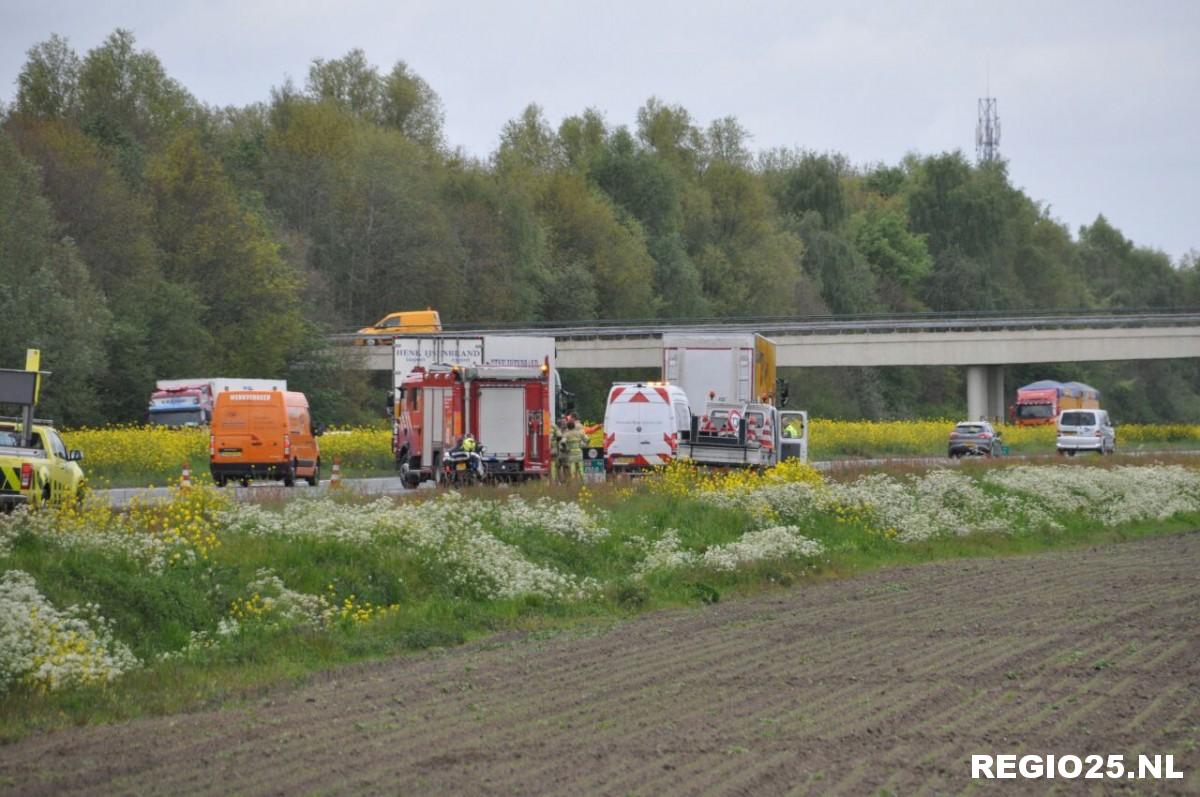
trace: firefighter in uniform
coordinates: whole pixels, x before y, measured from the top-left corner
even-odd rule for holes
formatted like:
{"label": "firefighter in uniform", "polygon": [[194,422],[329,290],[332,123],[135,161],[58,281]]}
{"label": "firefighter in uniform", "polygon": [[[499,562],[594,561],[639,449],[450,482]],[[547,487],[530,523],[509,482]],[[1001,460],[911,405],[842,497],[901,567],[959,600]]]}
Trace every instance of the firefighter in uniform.
{"label": "firefighter in uniform", "polygon": [[566,449],[566,463],[568,467],[569,478],[582,478],[583,449],[586,445],[586,438],[582,430],[577,427],[576,422],[572,420],[567,422],[567,430],[563,437],[563,442]]}
{"label": "firefighter in uniform", "polygon": [[558,481],[563,481],[566,477],[568,470],[567,454],[565,442],[565,437],[567,418],[563,415],[554,426],[552,432],[552,445],[554,453],[554,463],[555,469],[554,478]]}

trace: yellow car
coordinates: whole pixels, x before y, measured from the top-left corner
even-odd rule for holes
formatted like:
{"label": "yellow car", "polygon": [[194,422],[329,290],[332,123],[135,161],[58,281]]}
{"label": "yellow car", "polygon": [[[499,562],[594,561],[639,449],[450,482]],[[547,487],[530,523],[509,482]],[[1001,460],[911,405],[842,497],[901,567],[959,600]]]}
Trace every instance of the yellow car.
{"label": "yellow car", "polygon": [[32,438],[27,446],[23,440],[21,424],[16,422],[0,422],[0,509],[6,510],[23,505],[37,507],[50,503],[81,499],[86,488],[84,474],[78,463],[83,459],[82,451],[74,450],[68,451],[59,433],[51,426],[36,424],[32,426]]}
{"label": "yellow car", "polygon": [[438,311],[428,308],[422,311],[406,311],[391,313],[372,325],[358,330],[359,335],[376,337],[361,337],[355,340],[356,345],[373,345],[381,340],[379,336],[398,335],[419,333],[442,332],[442,327]]}

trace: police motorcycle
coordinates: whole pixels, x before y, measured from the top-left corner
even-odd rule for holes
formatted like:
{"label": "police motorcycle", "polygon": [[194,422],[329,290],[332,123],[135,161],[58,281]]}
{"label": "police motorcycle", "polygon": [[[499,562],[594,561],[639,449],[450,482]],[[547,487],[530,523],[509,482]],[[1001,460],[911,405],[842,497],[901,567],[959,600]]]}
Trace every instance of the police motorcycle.
{"label": "police motorcycle", "polygon": [[442,461],[442,483],[455,487],[468,486],[483,483],[488,478],[482,455],[486,451],[485,447],[477,445],[473,437],[467,436],[457,446],[446,453]]}

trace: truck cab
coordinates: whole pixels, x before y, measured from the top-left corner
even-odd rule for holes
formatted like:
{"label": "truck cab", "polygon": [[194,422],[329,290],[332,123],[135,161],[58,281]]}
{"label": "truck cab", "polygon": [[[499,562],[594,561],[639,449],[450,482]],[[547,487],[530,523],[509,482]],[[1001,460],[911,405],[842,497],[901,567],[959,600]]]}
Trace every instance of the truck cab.
{"label": "truck cab", "polygon": [[150,397],[148,411],[148,421],[151,426],[184,427],[206,426],[212,421],[213,397],[209,384],[194,384],[155,390]]}

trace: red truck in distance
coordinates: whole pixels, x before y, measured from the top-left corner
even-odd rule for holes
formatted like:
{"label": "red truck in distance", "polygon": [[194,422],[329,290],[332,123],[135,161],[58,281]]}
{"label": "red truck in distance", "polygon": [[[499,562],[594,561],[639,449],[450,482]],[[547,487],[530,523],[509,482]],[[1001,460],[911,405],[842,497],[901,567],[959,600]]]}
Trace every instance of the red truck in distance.
{"label": "red truck in distance", "polygon": [[1022,387],[1018,389],[1014,411],[1014,422],[1020,426],[1028,426],[1053,424],[1062,412],[1069,409],[1098,409],[1100,405],[1100,391],[1085,384],[1077,382],[1063,383],[1051,380],[1042,380]]}

